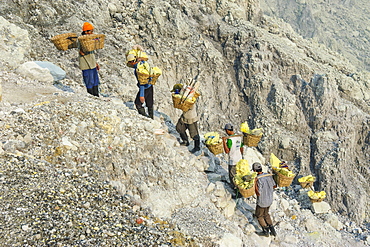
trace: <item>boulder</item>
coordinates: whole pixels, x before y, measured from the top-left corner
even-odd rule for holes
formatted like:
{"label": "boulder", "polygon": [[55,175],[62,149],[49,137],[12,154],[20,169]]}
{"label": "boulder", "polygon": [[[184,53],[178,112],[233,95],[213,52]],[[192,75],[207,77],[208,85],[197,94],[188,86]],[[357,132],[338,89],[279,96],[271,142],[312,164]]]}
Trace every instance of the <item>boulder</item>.
{"label": "boulder", "polygon": [[312,204],[312,208],[314,213],[319,214],[326,213],[330,212],[331,208],[329,204],[328,203],[323,201],[324,202],[320,202],[314,203]]}
{"label": "boulder", "polygon": [[220,247],[241,247],[242,245],[242,240],[234,235],[229,233],[225,233],[223,237],[218,243]]}
{"label": "boulder", "polygon": [[0,57],[0,61],[6,65],[12,68],[16,68],[19,64],[23,62],[25,56],[30,49],[31,42],[29,38],[28,31],[25,30],[9,22],[0,15],[0,37],[2,37],[0,40],[0,51],[1,55]]}
{"label": "boulder", "polygon": [[49,70],[50,73],[53,77],[55,82],[56,81],[63,80],[66,76],[66,72],[58,66],[50,62],[40,61],[36,61],[34,62],[42,68],[45,68]]}
{"label": "boulder", "polygon": [[34,62],[27,62],[18,67],[17,72],[18,73],[21,75],[29,78],[35,80],[42,82],[47,82],[51,83],[55,80],[54,79],[50,72],[47,68],[43,68]]}

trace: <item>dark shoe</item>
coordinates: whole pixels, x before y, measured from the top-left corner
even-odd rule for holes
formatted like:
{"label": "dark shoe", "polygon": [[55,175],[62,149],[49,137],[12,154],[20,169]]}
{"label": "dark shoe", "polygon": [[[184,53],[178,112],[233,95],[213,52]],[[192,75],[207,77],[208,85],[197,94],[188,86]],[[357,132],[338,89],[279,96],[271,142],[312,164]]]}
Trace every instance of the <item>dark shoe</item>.
{"label": "dark shoe", "polygon": [[145,108],[141,108],[137,109],[139,114],[144,115],[142,116],[148,117],[146,113]]}
{"label": "dark shoe", "polygon": [[148,108],[148,110],[149,118],[154,119],[154,108]]}
{"label": "dark shoe", "polygon": [[188,137],[185,132],[185,135],[184,133],[180,133],[180,138],[181,136],[182,142],[179,144],[182,146],[189,146],[189,144],[190,144],[188,140]]}
{"label": "dark shoe", "polygon": [[272,225],[270,226],[269,227],[269,228],[271,235],[276,236],[277,236],[277,234],[275,230],[273,225]]}
{"label": "dark shoe", "polygon": [[184,141],[179,144],[182,146],[188,146],[191,144],[187,141]]}
{"label": "dark shoe", "polygon": [[92,95],[99,97],[99,87],[98,86],[94,86],[92,89]]}
{"label": "dark shoe", "polygon": [[269,227],[263,227],[262,230],[262,232],[256,233],[260,236],[269,237]]}
{"label": "dark shoe", "polygon": [[200,139],[199,135],[195,135],[197,136],[194,136],[193,141],[194,139],[194,147],[191,152],[193,153],[197,152],[201,150],[200,147]]}

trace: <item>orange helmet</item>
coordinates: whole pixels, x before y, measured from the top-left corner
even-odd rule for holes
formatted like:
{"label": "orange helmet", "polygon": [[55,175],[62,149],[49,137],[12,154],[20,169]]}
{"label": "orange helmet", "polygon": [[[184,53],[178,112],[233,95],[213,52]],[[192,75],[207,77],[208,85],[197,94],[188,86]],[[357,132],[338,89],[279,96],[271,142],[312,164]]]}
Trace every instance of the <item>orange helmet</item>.
{"label": "orange helmet", "polygon": [[82,30],[84,31],[93,30],[94,29],[93,25],[87,22],[86,21],[83,25]]}

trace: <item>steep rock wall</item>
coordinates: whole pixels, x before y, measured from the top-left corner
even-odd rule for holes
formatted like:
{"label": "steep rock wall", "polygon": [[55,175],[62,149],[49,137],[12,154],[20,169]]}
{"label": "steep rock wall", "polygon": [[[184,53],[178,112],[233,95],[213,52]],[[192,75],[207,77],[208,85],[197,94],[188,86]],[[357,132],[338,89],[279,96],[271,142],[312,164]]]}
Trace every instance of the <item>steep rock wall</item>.
{"label": "steep rock wall", "polygon": [[286,22],[292,25],[295,31],[306,38],[311,38],[342,54],[353,62],[358,67],[364,69],[369,70],[369,53],[368,49],[369,31],[369,11],[370,5],[369,1],[363,0],[332,0],[328,1],[324,0],[261,0],[261,4],[264,14],[281,18]]}

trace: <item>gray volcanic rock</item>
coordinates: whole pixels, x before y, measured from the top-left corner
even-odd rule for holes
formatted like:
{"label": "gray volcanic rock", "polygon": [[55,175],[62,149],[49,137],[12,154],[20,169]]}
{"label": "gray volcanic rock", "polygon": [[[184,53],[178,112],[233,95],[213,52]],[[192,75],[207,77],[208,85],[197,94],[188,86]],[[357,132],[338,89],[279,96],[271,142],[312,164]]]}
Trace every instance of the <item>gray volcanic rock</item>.
{"label": "gray volcanic rock", "polygon": [[348,59],[359,68],[370,70],[369,48],[368,50],[370,36],[369,27],[370,22],[369,15],[370,2],[366,0],[332,0],[328,1],[324,0],[260,0],[264,14],[281,18],[292,26],[294,30],[305,38],[314,40],[325,45],[331,49],[340,53]]}

